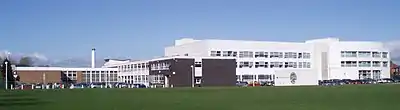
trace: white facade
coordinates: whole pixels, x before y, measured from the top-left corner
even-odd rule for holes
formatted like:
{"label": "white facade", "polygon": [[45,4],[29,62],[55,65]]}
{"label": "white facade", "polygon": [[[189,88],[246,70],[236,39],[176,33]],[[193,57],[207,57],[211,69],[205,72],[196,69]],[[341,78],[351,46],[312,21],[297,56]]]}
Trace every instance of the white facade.
{"label": "white facade", "polygon": [[120,82],[122,82],[130,84],[144,84],[148,86],[149,84],[148,78],[149,76],[149,66],[148,61],[133,61],[131,62],[126,62],[115,64],[112,66],[116,66],[118,71],[118,77]]}
{"label": "white facade", "polygon": [[[236,57],[237,63],[237,81],[258,81],[273,80],[277,70],[285,70],[290,69],[303,70],[309,70],[314,72],[318,80],[337,79],[356,79],[371,78],[376,79],[389,77],[389,66],[390,58],[388,49],[385,48],[381,42],[371,42],[341,41],[336,38],[330,38],[310,40],[305,42],[279,42],[257,41],[225,40],[216,40],[212,39],[206,40],[195,40],[184,38],[186,39],[176,40],[174,46],[166,47],[165,50],[165,56],[184,56],[207,57]],[[350,57],[342,56],[342,54],[346,54],[350,52],[356,53],[356,57]],[[350,61],[355,62],[355,66],[342,65],[343,61],[345,63]],[[375,66],[371,64],[374,62]]]}
{"label": "white facade", "polygon": [[276,75],[275,80],[275,86],[291,86],[310,85],[318,85],[318,76],[316,72],[315,73],[313,69],[287,69],[283,70],[279,70],[275,71]]}

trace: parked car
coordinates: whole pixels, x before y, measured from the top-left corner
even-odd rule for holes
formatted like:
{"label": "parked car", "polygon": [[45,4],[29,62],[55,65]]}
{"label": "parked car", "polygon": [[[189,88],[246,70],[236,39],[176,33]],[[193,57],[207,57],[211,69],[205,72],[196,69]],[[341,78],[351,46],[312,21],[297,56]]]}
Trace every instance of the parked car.
{"label": "parked car", "polygon": [[248,83],[243,81],[237,81],[236,84],[236,86],[243,87],[247,87]]}
{"label": "parked car", "polygon": [[134,88],[147,88],[147,86],[143,84],[133,84]]}

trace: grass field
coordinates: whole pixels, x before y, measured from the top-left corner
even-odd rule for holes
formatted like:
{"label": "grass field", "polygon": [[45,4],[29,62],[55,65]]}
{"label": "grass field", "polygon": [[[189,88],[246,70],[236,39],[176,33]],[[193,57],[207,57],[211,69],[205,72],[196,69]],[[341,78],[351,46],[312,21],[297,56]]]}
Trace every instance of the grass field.
{"label": "grass field", "polygon": [[265,87],[243,88],[181,88],[159,89],[85,89],[63,90],[46,90],[24,91],[0,91],[0,110],[396,110],[400,110],[400,85],[352,85],[350,86],[324,87]]}

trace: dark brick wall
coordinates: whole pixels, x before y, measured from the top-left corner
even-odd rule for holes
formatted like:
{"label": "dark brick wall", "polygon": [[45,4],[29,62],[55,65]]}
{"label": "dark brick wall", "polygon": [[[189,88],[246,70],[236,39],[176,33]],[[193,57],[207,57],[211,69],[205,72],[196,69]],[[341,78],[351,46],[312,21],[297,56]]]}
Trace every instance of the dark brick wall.
{"label": "dark brick wall", "polygon": [[[175,59],[169,59],[165,60],[153,61],[149,62],[150,68],[149,74],[152,75],[154,75],[161,74],[169,77],[169,84],[174,86],[175,87],[191,87],[192,83],[192,79],[191,81],[192,75],[192,70],[191,65],[195,64],[194,63],[194,59],[181,59],[177,58]],[[161,63],[164,62],[171,64],[170,69],[168,70],[151,70],[151,65],[155,63]],[[175,74],[172,73],[175,72]]]}
{"label": "dark brick wall", "polygon": [[202,86],[235,86],[236,82],[236,60],[234,59],[202,59],[202,77],[203,83],[202,81]]}

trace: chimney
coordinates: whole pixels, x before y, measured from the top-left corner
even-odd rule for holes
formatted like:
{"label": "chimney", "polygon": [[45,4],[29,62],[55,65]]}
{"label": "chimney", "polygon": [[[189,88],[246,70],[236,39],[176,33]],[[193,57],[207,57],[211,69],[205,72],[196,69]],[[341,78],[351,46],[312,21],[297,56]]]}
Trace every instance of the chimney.
{"label": "chimney", "polygon": [[91,60],[91,67],[94,68],[95,68],[95,48],[92,49]]}

